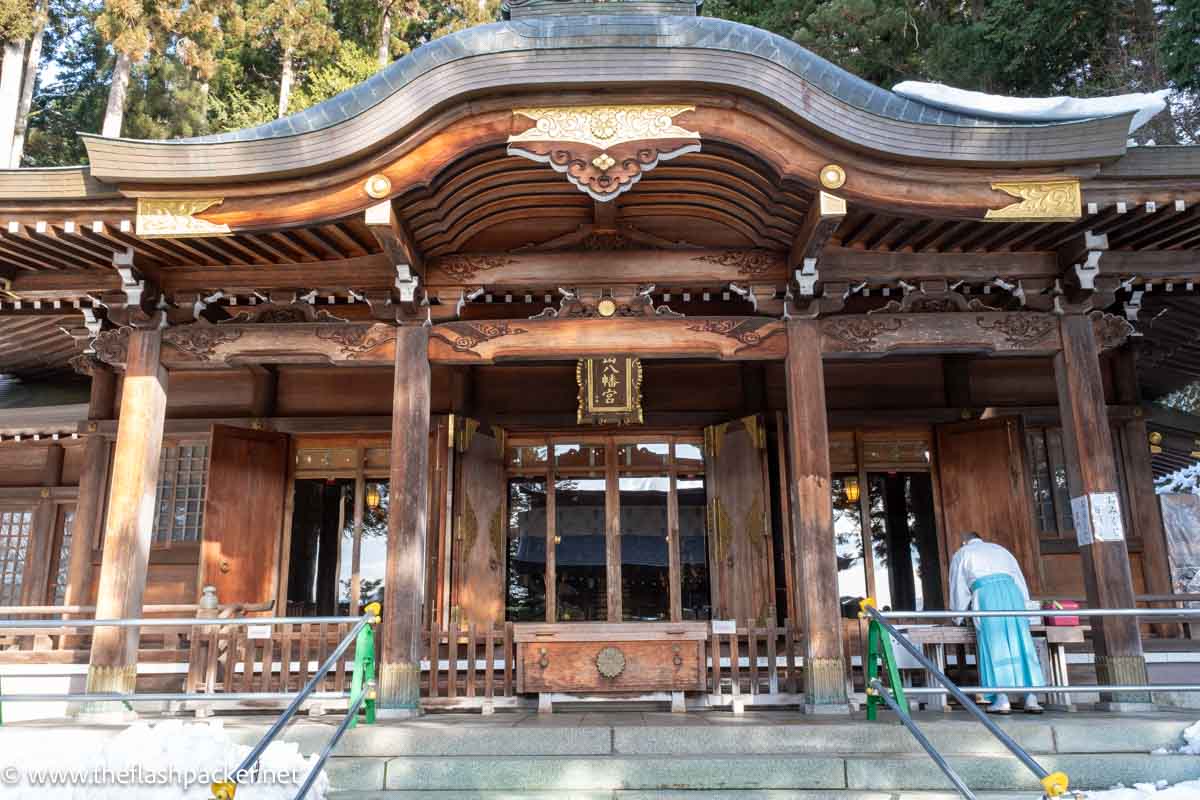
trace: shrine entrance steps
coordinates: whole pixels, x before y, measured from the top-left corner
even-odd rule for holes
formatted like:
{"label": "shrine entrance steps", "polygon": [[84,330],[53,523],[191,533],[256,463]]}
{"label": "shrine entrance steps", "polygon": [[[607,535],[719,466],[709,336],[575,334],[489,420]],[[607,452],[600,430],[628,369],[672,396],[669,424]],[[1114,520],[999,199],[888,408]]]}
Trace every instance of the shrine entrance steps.
{"label": "shrine entrance steps", "polygon": [[[857,716],[848,720],[818,719],[783,710],[749,712],[737,717],[727,712],[658,713],[624,712],[558,713],[543,717],[525,711],[492,715],[433,714],[416,721],[361,727],[350,732],[328,765],[337,800],[499,800],[506,797],[545,800],[757,800],[880,800],[954,797],[950,785],[895,718],[869,723]],[[1200,776],[1200,756],[1152,755],[1154,749],[1178,747],[1183,729],[1198,718],[1194,712],[1115,716],[1082,712],[1004,719],[1003,726],[1048,769],[1067,771],[1073,788],[1094,789],[1164,779],[1172,783]],[[1032,776],[977,724],[962,714],[918,714],[923,729],[974,790],[987,797],[1041,797]],[[313,723],[301,722],[287,738],[323,742]]]}

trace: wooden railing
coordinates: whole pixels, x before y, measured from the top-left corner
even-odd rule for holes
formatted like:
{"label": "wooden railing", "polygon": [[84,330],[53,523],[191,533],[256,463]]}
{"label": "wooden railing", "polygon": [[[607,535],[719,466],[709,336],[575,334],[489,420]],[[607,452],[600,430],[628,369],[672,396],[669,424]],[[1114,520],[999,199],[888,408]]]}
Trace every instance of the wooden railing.
{"label": "wooden railing", "polygon": [[736,710],[745,704],[772,704],[795,703],[802,690],[802,670],[803,642],[800,632],[788,627],[772,626],[739,626],[734,633],[710,633],[707,656],[709,703],[715,705],[732,705]]}
{"label": "wooden railing", "polygon": [[516,703],[515,649],[513,641],[513,623],[486,624],[444,629],[435,624],[423,634],[422,685],[422,704],[426,706],[490,709],[500,705]]}
{"label": "wooden railing", "polygon": [[[195,628],[188,649],[189,670],[185,684],[186,692],[212,694],[218,701],[222,693],[269,692],[295,692],[304,686],[320,664],[333,652],[352,626],[353,622],[335,623],[262,625],[268,630],[256,630],[256,626],[221,625],[218,619],[213,624]],[[316,691],[344,693],[350,684],[354,661],[354,648],[352,644],[330,671]]]}

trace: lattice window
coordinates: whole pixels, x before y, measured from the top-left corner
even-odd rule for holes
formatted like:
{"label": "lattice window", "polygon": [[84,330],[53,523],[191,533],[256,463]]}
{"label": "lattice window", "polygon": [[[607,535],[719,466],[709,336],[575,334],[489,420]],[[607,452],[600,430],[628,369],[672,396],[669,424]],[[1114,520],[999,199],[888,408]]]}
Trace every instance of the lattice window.
{"label": "lattice window", "polygon": [[70,556],[75,510],[66,510],[63,515],[62,529],[56,570],[54,593],[54,605],[60,605],[64,603],[68,580]]}
{"label": "lattice window", "polygon": [[0,605],[21,605],[24,574],[31,539],[33,512],[29,510],[0,510]]}
{"label": "lattice window", "polygon": [[176,543],[199,542],[202,534],[204,505],[207,477],[208,447],[206,443],[186,442],[173,446],[165,446],[162,451],[156,502],[156,512],[153,539],[155,546],[169,546]]}

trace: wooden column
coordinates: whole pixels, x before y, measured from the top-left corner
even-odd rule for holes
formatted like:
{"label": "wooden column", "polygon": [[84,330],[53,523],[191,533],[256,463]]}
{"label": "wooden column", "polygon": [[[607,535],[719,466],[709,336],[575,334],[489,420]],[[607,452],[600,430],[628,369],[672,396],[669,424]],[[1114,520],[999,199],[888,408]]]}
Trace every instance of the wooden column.
{"label": "wooden column", "polygon": [[[155,498],[165,415],[167,376],[160,363],[161,330],[134,329],[130,334],[109,495],[101,570],[97,595],[96,618],[131,618],[141,616],[153,525]],[[86,691],[132,693],[135,687],[139,630],[134,628],[95,628]]]}
{"label": "wooden column", "polygon": [[797,560],[798,594],[796,605],[803,621],[805,644],[805,710],[810,713],[847,713],[846,668],[842,645],[840,608],[834,540],[828,426],[818,320],[791,320],[787,324],[788,353],[786,359],[790,474],[789,478],[793,547]]}
{"label": "wooden column", "polygon": [[[1134,608],[1134,592],[1120,506],[1120,493],[1098,350],[1091,322],[1085,315],[1073,314],[1061,318],[1062,351],[1055,356],[1054,363],[1068,468],[1077,478],[1072,484],[1080,493],[1072,499],[1072,512],[1081,551],[1088,604],[1094,608]],[[1136,685],[1148,682],[1138,626],[1134,617],[1094,619],[1092,623],[1098,681],[1102,684]],[[1107,699],[1133,703],[1149,702],[1149,693],[1135,693]]]}
{"label": "wooden column", "polygon": [[[1142,563],[1147,594],[1164,595],[1173,593],[1167,543],[1158,496],[1155,490],[1149,438],[1136,371],[1136,354],[1132,347],[1125,346],[1114,354],[1114,380],[1117,404],[1136,406],[1134,417],[1120,423],[1121,450],[1124,462],[1123,468],[1130,507],[1131,537],[1142,541]],[[1178,637],[1182,632],[1179,624],[1158,622],[1150,626],[1157,636]],[[1171,604],[1150,604],[1167,608]]]}
{"label": "wooden column", "polygon": [[425,552],[427,537],[427,499],[428,487],[431,374],[428,358],[429,327],[417,325],[397,328],[391,446],[390,483],[391,503],[383,610],[383,650],[379,673],[379,706],[396,714],[419,714],[421,639]]}
{"label": "wooden column", "polygon": [[114,409],[116,376],[109,368],[97,359],[88,358],[83,368],[92,376],[88,412],[89,430],[85,440],[78,495],[73,526],[64,605],[90,605],[92,574],[92,552],[103,522],[104,494],[108,481],[110,445],[106,437],[94,431],[96,421],[112,419]]}

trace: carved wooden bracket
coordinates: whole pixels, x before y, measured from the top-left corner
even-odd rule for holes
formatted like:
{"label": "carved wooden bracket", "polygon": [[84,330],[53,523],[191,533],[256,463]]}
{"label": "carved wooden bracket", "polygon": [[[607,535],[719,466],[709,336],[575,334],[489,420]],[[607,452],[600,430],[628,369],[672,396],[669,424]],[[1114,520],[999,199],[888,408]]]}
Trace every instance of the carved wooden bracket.
{"label": "carved wooden bracket", "polygon": [[1050,354],[1062,348],[1057,315],[1032,312],[975,312],[948,314],[927,314],[923,313],[832,316],[822,320],[822,351],[828,355],[870,356],[901,352],[924,353],[947,352],[987,352],[1001,354]]}
{"label": "carved wooden bracket", "polygon": [[204,321],[165,329],[163,336],[163,364],[172,369],[211,369],[248,364],[391,364],[394,358],[395,326],[383,323],[349,323],[313,322],[286,324],[264,323],[210,325]]}

